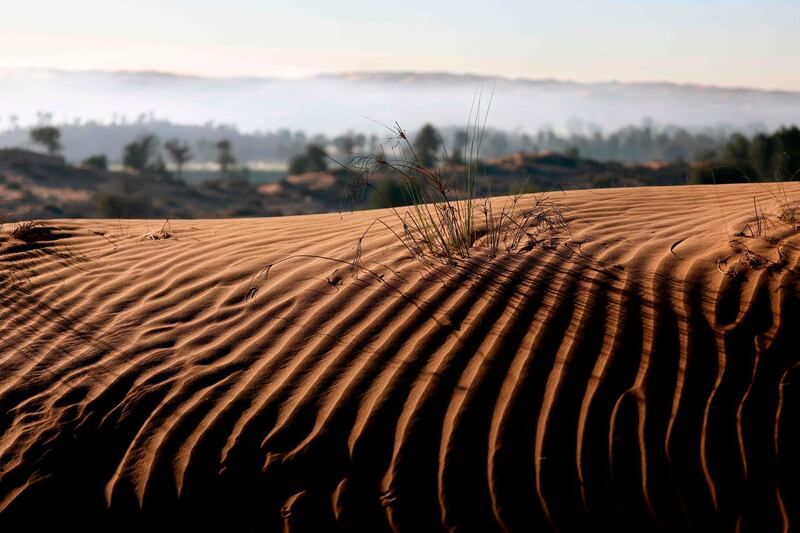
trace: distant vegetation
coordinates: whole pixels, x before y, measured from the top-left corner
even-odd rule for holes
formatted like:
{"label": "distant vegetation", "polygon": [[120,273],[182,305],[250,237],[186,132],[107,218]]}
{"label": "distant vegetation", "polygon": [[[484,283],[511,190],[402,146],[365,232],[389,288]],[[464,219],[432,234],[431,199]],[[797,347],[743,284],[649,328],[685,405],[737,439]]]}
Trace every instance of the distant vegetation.
{"label": "distant vegetation", "polygon": [[306,147],[305,152],[293,157],[290,161],[288,170],[289,174],[298,174],[323,171],[327,169],[327,154],[322,146],[311,144]]}
{"label": "distant vegetation", "polygon": [[725,146],[719,153],[711,152],[704,154],[703,164],[693,170],[690,181],[694,183],[723,183],[773,180],[782,181],[796,178],[800,172],[800,129],[795,127],[781,129],[771,134],[758,134],[749,139],[741,134],[732,135]]}
{"label": "distant vegetation", "polygon": [[[179,139],[191,150],[193,163],[216,163],[218,154],[217,143],[227,139],[234,148],[234,156],[241,165],[256,162],[277,162],[287,164],[294,158],[304,154],[309,145],[315,145],[340,158],[352,153],[374,153],[387,136],[383,133],[373,134],[352,131],[333,136],[280,129],[273,131],[244,133],[231,126],[213,124],[197,125],[179,125],[157,120],[143,120],[134,123],[114,124],[87,123],[58,125],[64,155],[70,161],[81,161],[95,154],[106,154],[110,164],[123,164],[123,150],[132,140],[150,135],[163,139]],[[519,151],[554,151],[564,153],[574,148],[581,156],[601,161],[614,161],[637,163],[654,160],[669,161],[693,161],[707,151],[721,152],[733,130],[722,128],[710,128],[706,130],[689,130],[673,126],[661,126],[646,122],[637,126],[631,126],[612,132],[604,132],[598,127],[573,125],[565,134],[546,127],[536,131],[505,131],[486,129],[481,153],[483,158],[493,158]],[[445,144],[450,148],[450,156],[456,160],[462,159],[464,127],[437,127]],[[27,147],[32,141],[28,130],[16,126],[0,134],[0,146]]]}
{"label": "distant vegetation", "polygon": [[231,167],[235,165],[236,161],[232,154],[232,146],[230,140],[224,139],[217,142],[217,164],[219,165],[220,171],[223,177],[228,177]]}
{"label": "distant vegetation", "polygon": [[104,155],[94,155],[85,159],[82,163],[83,166],[89,167],[102,170],[107,170],[108,164],[107,157]]}
{"label": "distant vegetation", "polygon": [[170,158],[176,167],[176,178],[180,180],[182,177],[182,171],[183,167],[192,157],[191,149],[189,148],[188,144],[184,143],[177,139],[173,139],[165,143],[165,148]]}
{"label": "distant vegetation", "polygon": [[[533,137],[525,133],[484,130],[480,139],[482,159],[497,160],[515,153],[539,154],[543,158],[549,153],[558,154],[551,165],[578,165],[580,160],[600,163],[632,165],[657,161],[674,165],[673,175],[686,169],[684,183],[719,183],[793,178],[800,169],[800,130],[795,126],[782,128],[772,133],[760,133],[747,137],[739,133],[723,136],[718,132],[691,132],[678,128],[657,128],[649,123],[639,127],[630,127],[608,135],[601,134],[560,136],[550,131],[542,131]],[[331,160],[348,166],[354,153],[377,155],[396,146],[376,137],[352,132],[331,138],[319,135],[309,138],[301,133],[257,134],[243,135],[233,130],[218,129],[216,133],[227,133],[210,144],[205,139],[194,143],[180,137],[174,137],[162,145],[157,135],[147,132],[128,140],[116,154],[93,152],[82,160],[82,166],[105,170],[117,159],[128,171],[145,172],[152,176],[181,181],[188,161],[216,165],[219,174],[212,174],[212,168],[202,167],[206,181],[224,180],[216,185],[226,187],[235,182],[250,180],[254,138],[262,140],[265,154],[274,148],[270,143],[279,139],[280,149],[271,151],[288,156],[288,175],[327,171]],[[462,166],[470,147],[466,145],[467,131],[457,128],[436,129],[431,123],[408,135],[409,149],[424,168],[443,164]],[[27,132],[30,143],[40,146],[50,155],[59,154],[70,139],[59,127],[46,123]],[[641,176],[610,172],[606,169],[589,180],[593,186],[630,186]],[[366,205],[382,205],[385,201],[381,198],[398,198],[398,193],[393,184],[379,185],[381,195],[371,190]],[[535,176],[532,187],[545,189],[554,185]],[[208,146],[213,147],[213,159],[207,159]],[[78,133],[74,126],[68,126],[67,131]],[[245,147],[239,146],[236,141],[244,141]]]}
{"label": "distant vegetation", "polygon": [[122,162],[125,167],[132,170],[144,170],[150,165],[157,149],[158,138],[153,135],[141,135],[136,140],[125,145],[123,152]]}
{"label": "distant vegetation", "polygon": [[95,206],[97,216],[101,218],[145,218],[152,215],[152,211],[149,203],[143,194],[132,185],[118,181],[98,191],[95,196]]}
{"label": "distant vegetation", "polygon": [[60,140],[61,131],[54,126],[42,126],[31,129],[30,134],[31,142],[44,146],[50,155],[54,155],[61,151],[62,147]]}
{"label": "distant vegetation", "polygon": [[431,124],[426,124],[420,130],[415,137],[413,144],[413,150],[411,150],[415,160],[421,165],[429,168],[434,166],[437,161],[437,157],[442,145],[442,140],[440,135]]}

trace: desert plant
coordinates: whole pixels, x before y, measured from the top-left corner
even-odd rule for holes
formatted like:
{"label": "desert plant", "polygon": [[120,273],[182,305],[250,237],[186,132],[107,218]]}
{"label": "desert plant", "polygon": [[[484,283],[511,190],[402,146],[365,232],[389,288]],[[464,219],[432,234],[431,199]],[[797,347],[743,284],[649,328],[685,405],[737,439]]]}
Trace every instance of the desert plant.
{"label": "desert plant", "polygon": [[[354,175],[348,194],[353,195],[365,188],[386,202],[392,214],[402,226],[400,233],[382,219],[375,219],[364,231],[355,244],[355,252],[351,260],[308,254],[296,254],[266,265],[251,278],[245,299],[252,300],[259,290],[254,284],[256,278],[267,279],[272,269],[280,263],[296,259],[323,259],[341,265],[326,281],[334,287],[342,282],[336,273],[344,268],[353,278],[362,272],[405,297],[403,293],[380,274],[364,265],[361,258],[363,241],[374,226],[383,225],[417,260],[430,267],[435,260],[451,267],[457,266],[459,259],[470,258],[478,244],[493,258],[501,251],[511,254],[525,252],[536,246],[551,247],[556,246],[556,239],[548,233],[568,228],[569,224],[558,205],[543,195],[534,195],[532,204],[524,209],[522,204],[527,194],[520,193],[505,201],[499,213],[494,213],[490,197],[476,198],[475,194],[479,168],[478,159],[484,129],[476,110],[471,136],[466,140],[464,152],[469,156],[464,173],[458,174],[451,167],[437,165],[427,166],[420,160],[402,128],[397,123],[391,128],[393,144],[390,155],[383,150],[375,155],[360,155],[353,158],[353,168],[340,164]],[[391,198],[399,192],[393,187],[387,188],[386,183],[398,183],[385,177],[386,172],[399,176],[402,199],[410,204],[402,213]],[[483,215],[481,228],[476,213]],[[445,161],[449,159],[447,151],[443,149]],[[402,281],[400,273],[390,269]],[[382,179],[375,179],[379,173]]]}
{"label": "desert plant", "polygon": [[443,259],[450,264],[455,264],[457,257],[469,257],[470,249],[477,238],[472,210],[474,199],[474,185],[470,183],[470,174],[461,184],[455,175],[428,160],[423,161],[401,127],[397,123],[392,130],[394,143],[390,155],[383,151],[373,155],[356,156],[353,161],[355,167],[357,180],[355,189],[362,187],[381,192],[373,184],[374,175],[390,173],[399,176],[410,208],[403,214],[393,208],[394,213],[402,223],[403,231],[401,238],[408,249],[418,258],[435,257]]}
{"label": "desert plant", "polygon": [[[396,121],[393,127],[385,126],[391,133],[388,153],[383,144],[375,155],[355,155],[347,165],[330,158],[354,176],[346,194],[352,200],[366,190],[386,203],[402,229],[397,230],[381,218],[373,220],[356,242],[354,255],[351,260],[308,254],[295,254],[267,265],[251,277],[245,300],[253,300],[259,289],[253,284],[256,278],[267,279],[271,270],[280,263],[295,259],[322,259],[343,265],[354,277],[363,272],[405,297],[401,290],[386,281],[383,275],[365,266],[361,259],[363,241],[374,226],[382,225],[418,260],[426,266],[433,266],[434,260],[448,267],[458,267],[459,260],[469,258],[481,247],[492,259],[501,251],[511,254],[525,252],[538,245],[550,248],[557,245],[557,239],[550,233],[569,228],[569,224],[560,207],[544,195],[535,196],[531,205],[525,209],[522,204],[526,195],[520,193],[505,201],[499,212],[495,212],[491,198],[491,184],[487,183],[488,196],[476,198],[476,186],[480,169],[479,155],[483,140],[488,107],[481,123],[481,99],[477,97],[468,119],[470,133],[463,137],[466,163],[459,173],[447,162],[452,160],[442,142],[434,151],[426,142],[424,150],[430,150],[423,159],[418,150],[424,145],[410,142],[405,132]],[[387,187],[387,174],[398,179],[389,183],[400,183],[402,198],[409,204],[402,212],[391,198],[399,193],[393,187]],[[333,275],[326,280],[330,285],[337,286],[342,278]],[[428,137],[442,138],[434,130],[424,133]],[[444,164],[440,165],[438,159],[440,145]],[[402,281],[402,276],[390,268]]]}
{"label": "desert plant", "polygon": [[732,239],[729,244],[730,244],[735,253],[733,260],[721,260],[717,262],[717,269],[725,275],[734,278],[740,275],[746,270],[757,270],[768,267],[774,267],[778,263],[752,251],[743,241],[736,239]]}
{"label": "desert plant", "polygon": [[142,240],[163,240],[171,238],[173,235],[169,221],[170,220],[166,220],[159,231],[151,231],[146,233],[142,236]]}
{"label": "desert plant", "polygon": [[795,194],[789,193],[785,183],[794,181],[797,176],[800,175],[800,170],[798,170],[783,179],[779,171],[776,172],[775,178],[777,190],[772,196],[775,201],[775,209],[777,213],[778,220],[792,227],[796,233],[800,230],[800,201]]}
{"label": "desert plant", "polygon": [[[534,197],[533,204],[525,210],[522,205],[525,195],[520,193],[504,203],[499,212],[494,212],[494,205],[489,197],[476,198],[476,186],[480,173],[479,157],[484,135],[486,116],[481,117],[481,106],[480,99],[470,112],[469,133],[464,139],[466,163],[461,173],[448,164],[440,165],[433,152],[433,160],[421,158],[418,152],[419,144],[410,142],[404,131],[397,123],[389,129],[392,133],[390,152],[382,151],[375,155],[364,155],[353,158],[355,185],[350,191],[367,188],[379,195],[383,192],[374,179],[378,175],[392,174],[398,176],[409,208],[401,213],[393,203],[392,212],[402,226],[402,233],[396,235],[413,256],[425,262],[434,259],[452,265],[472,255],[474,246],[481,241],[492,258],[502,249],[509,253],[531,248],[540,242],[544,233],[565,228],[568,224],[559,207],[545,196]],[[442,146],[444,161],[450,160],[446,148]],[[428,131],[425,136],[438,136],[437,132]],[[491,184],[487,183],[487,190],[491,196]]]}
{"label": "desert plant", "polygon": [[41,126],[33,129],[30,132],[30,137],[32,142],[43,145],[47,150],[50,155],[55,155],[61,150],[62,146],[60,142],[60,130],[52,126]]}
{"label": "desert plant", "polygon": [[745,225],[745,227],[735,235],[737,236],[758,237],[768,238],[769,237],[768,233],[769,229],[774,228],[774,225],[763,208],[757,200],[756,196],[753,196],[754,221]]}
{"label": "desert plant", "polygon": [[28,219],[16,223],[12,229],[10,235],[14,239],[28,243],[44,240],[52,236],[51,229],[38,220]]}
{"label": "desert plant", "polygon": [[534,194],[530,207],[520,209],[520,204],[527,194],[518,193],[505,201],[498,216],[495,216],[490,199],[486,198],[478,205],[479,211],[483,214],[486,231],[486,240],[489,257],[496,257],[499,252],[527,251],[538,245],[552,246],[553,240],[548,235],[563,229],[568,229],[569,225],[560,206],[545,194]]}
{"label": "desert plant", "polygon": [[774,173],[772,181],[774,188],[757,181],[748,181],[763,191],[764,195],[770,197],[774,202],[772,210],[768,213],[757,201],[754,196],[754,209],[756,217],[753,225],[748,224],[737,236],[744,236],[748,230],[751,236],[768,237],[766,230],[776,226],[771,217],[792,227],[796,232],[800,231],[800,203],[795,194],[789,192],[786,184],[793,182],[800,174],[800,170],[796,170],[791,174],[786,173],[783,167],[777,166]]}

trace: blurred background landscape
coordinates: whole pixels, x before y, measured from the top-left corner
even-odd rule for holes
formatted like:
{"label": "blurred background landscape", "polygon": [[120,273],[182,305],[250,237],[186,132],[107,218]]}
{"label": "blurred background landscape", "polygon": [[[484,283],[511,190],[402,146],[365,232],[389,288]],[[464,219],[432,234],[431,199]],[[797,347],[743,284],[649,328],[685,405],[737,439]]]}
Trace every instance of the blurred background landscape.
{"label": "blurred background landscape", "polygon": [[[405,203],[394,176],[379,176],[375,191],[348,195],[353,155],[371,155],[388,149],[395,120],[433,164],[463,171],[470,113],[479,97],[487,118],[479,156],[482,172],[492,180],[492,194],[565,189],[792,179],[800,164],[800,63],[782,29],[800,12],[791,2],[721,2],[709,0],[693,3],[569,2],[563,5],[506,2],[490,13],[468,13],[448,1],[434,7],[412,2],[399,12],[357,1],[338,6],[316,2],[300,7],[272,1],[254,10],[248,0],[236,0],[224,11],[207,2],[110,2],[118,10],[112,18],[105,3],[83,0],[75,7],[54,6],[44,21],[34,8],[21,6],[2,25],[1,45],[21,52],[0,60],[0,207],[7,217],[135,217],[178,218],[285,215],[380,207]],[[558,34],[546,21],[559,20]],[[396,34],[400,42],[378,38]],[[411,23],[418,33],[406,35]]]}

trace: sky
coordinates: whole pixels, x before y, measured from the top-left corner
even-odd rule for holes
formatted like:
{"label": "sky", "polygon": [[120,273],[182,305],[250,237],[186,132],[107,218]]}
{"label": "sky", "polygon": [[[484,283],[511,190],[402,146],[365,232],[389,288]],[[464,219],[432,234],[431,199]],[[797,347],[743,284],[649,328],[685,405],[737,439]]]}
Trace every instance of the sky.
{"label": "sky", "polygon": [[797,51],[800,1],[714,0],[613,0],[501,0],[473,2],[453,0],[353,1],[308,0],[19,0],[5,7],[0,22],[0,68],[56,68],[68,70],[146,70],[210,76],[302,77],[315,74],[349,71],[440,71],[520,78],[549,78],[580,81],[662,81],[800,91],[800,55]]}

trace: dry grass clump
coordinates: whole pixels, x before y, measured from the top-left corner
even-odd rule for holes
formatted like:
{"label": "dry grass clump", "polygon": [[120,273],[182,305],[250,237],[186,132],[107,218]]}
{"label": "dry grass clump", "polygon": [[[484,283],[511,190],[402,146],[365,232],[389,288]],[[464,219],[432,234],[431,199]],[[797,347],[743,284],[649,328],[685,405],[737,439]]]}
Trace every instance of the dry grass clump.
{"label": "dry grass clump", "polygon": [[[787,189],[786,184],[794,181],[800,174],[800,169],[788,176],[780,167],[776,172],[772,181],[775,186],[775,190],[761,182],[751,180],[744,170],[734,167],[719,167],[737,173],[746,181],[756,186],[762,190],[764,196],[772,199],[773,206],[768,213],[754,196],[753,200],[755,217],[753,223],[746,224],[744,228],[735,234],[736,237],[758,237],[770,240],[769,230],[778,230],[779,223],[787,224],[793,228],[795,232],[800,231],[800,202],[795,194],[791,194]],[[715,184],[713,168],[711,174],[712,179]]]}
{"label": "dry grass clump", "polygon": [[[722,260],[717,262],[717,268],[725,275],[736,277],[746,269],[755,270],[780,267],[784,265],[785,259],[782,249],[781,224],[789,225],[796,233],[800,231],[800,200],[787,190],[786,183],[792,182],[800,174],[800,170],[789,176],[783,176],[779,169],[774,178],[775,189],[757,182],[748,181],[762,190],[764,196],[772,200],[772,207],[768,212],[755,195],[753,199],[754,218],[739,231],[729,237],[729,243],[735,253],[735,261]],[[743,239],[762,239],[774,245],[780,260],[775,261],[753,251]]]}
{"label": "dry grass clump", "polygon": [[45,240],[52,238],[52,232],[51,228],[45,225],[40,221],[29,219],[16,223],[10,233],[11,238],[22,242],[29,243]]}
{"label": "dry grass clump", "polygon": [[735,260],[731,262],[724,260],[717,262],[717,269],[727,276],[735,278],[742,273],[745,269],[758,270],[776,265],[776,262],[755,252],[740,240],[735,239],[730,241],[731,245],[736,252]]}
{"label": "dry grass clump", "polygon": [[[754,195],[753,200],[753,209],[754,217],[753,221],[748,223],[739,231],[734,234],[734,238],[729,238],[729,243],[735,254],[733,261],[724,260],[718,261],[717,266],[718,270],[729,277],[736,277],[741,274],[747,269],[752,270],[758,270],[769,267],[780,266],[781,261],[777,262],[753,251],[746,243],[744,239],[760,239],[767,242],[778,245],[777,252],[782,259],[782,254],[780,249],[779,238],[769,233],[778,229],[778,221],[785,221],[782,211],[777,217],[774,209],[768,213]],[[779,195],[786,197],[785,188],[779,185],[779,194],[770,194],[776,202],[777,208],[781,208],[782,204],[779,199]]]}
{"label": "dry grass clump", "polygon": [[793,227],[796,231],[800,230],[800,201],[794,202],[787,201],[785,202],[780,202],[778,206],[778,217],[780,221]]}
{"label": "dry grass clump", "polygon": [[11,232],[11,237],[17,240],[24,241],[29,241],[35,234],[36,227],[42,226],[40,222],[33,220],[26,220],[16,223]]}
{"label": "dry grass clump", "polygon": [[[452,265],[456,264],[458,258],[470,257],[471,248],[479,236],[475,226],[475,181],[477,164],[468,164],[464,178],[460,179],[452,169],[435,165],[430,167],[423,164],[402,128],[397,124],[391,131],[393,144],[389,153],[384,150],[377,154],[356,156],[353,160],[355,181],[351,189],[370,188],[382,195],[381,191],[373,186],[373,176],[381,174],[395,174],[401,177],[404,193],[411,205],[403,212],[393,207],[392,211],[402,225],[402,233],[396,235],[414,256],[420,259],[436,258]],[[477,154],[480,143],[479,139],[472,151]]]}
{"label": "dry grass clump", "polygon": [[[796,233],[800,230],[800,202],[795,195],[789,193],[786,189],[785,182],[778,182],[777,187],[777,194],[773,194],[776,205],[777,216],[778,220],[785,224],[792,226]],[[792,181],[799,174],[795,172],[788,181]]]}
{"label": "dry grass clump", "polygon": [[[397,175],[409,204],[407,208],[391,207],[392,213],[403,228],[399,233],[391,230],[415,258],[427,264],[435,260],[454,267],[460,259],[470,258],[477,249],[485,250],[492,259],[501,251],[509,252],[529,250],[541,242],[545,234],[567,228],[568,223],[560,207],[545,195],[534,195],[530,205],[525,207],[526,195],[519,194],[506,201],[497,213],[489,196],[479,198],[476,194],[480,171],[479,156],[486,122],[480,125],[480,99],[470,114],[468,133],[463,150],[466,160],[463,171],[456,171],[449,162],[446,149],[443,149],[444,161],[436,160],[433,165],[424,165],[404,131],[398,124],[386,128],[391,132],[387,151],[382,145],[379,154],[355,156],[352,161],[354,180],[350,187],[351,191],[369,188],[391,203],[374,184],[374,176]],[[491,184],[485,176],[485,190],[491,191]]]}
{"label": "dry grass clump", "polygon": [[142,240],[162,240],[171,238],[174,235],[171,231],[171,225],[167,219],[162,226],[160,230],[152,232],[147,232],[142,236]]}
{"label": "dry grass clump", "polygon": [[507,253],[528,251],[537,246],[549,247],[553,245],[552,234],[560,230],[569,228],[569,224],[560,206],[545,194],[535,194],[529,207],[521,209],[520,204],[527,195],[517,194],[503,204],[499,216],[494,213],[491,201],[484,199],[477,207],[483,215],[483,222],[486,229],[486,245],[490,257],[494,258],[501,250]]}
{"label": "dry grass clump", "polygon": [[[348,166],[333,160],[354,175],[346,193],[351,199],[365,189],[372,189],[391,205],[391,201],[374,183],[376,176],[398,175],[408,203],[407,207],[390,207],[393,216],[399,224],[391,225],[381,219],[374,220],[357,240],[353,258],[348,260],[312,255],[296,254],[267,265],[254,275],[245,296],[246,301],[253,299],[259,290],[252,284],[256,278],[267,279],[272,268],[285,261],[301,258],[326,260],[341,265],[324,281],[335,288],[342,283],[343,275],[357,276],[362,273],[398,292],[397,288],[387,282],[383,274],[365,266],[362,260],[362,243],[369,232],[377,223],[390,231],[415,259],[430,267],[437,262],[448,267],[457,267],[459,260],[468,259],[481,249],[492,259],[500,253],[521,253],[537,247],[552,248],[558,245],[552,233],[568,228],[569,224],[560,206],[545,194],[533,195],[530,204],[524,205],[530,198],[524,194],[518,194],[506,200],[497,213],[489,196],[478,198],[476,194],[479,175],[479,157],[486,120],[480,125],[480,98],[470,114],[468,133],[463,150],[466,160],[462,171],[457,172],[449,162],[447,151],[443,149],[443,162],[437,159],[432,166],[424,164],[398,122],[392,127],[385,126],[392,134],[377,154],[354,156]],[[385,265],[381,265],[402,281],[402,275]],[[486,190],[491,191],[489,180],[486,176]]]}

